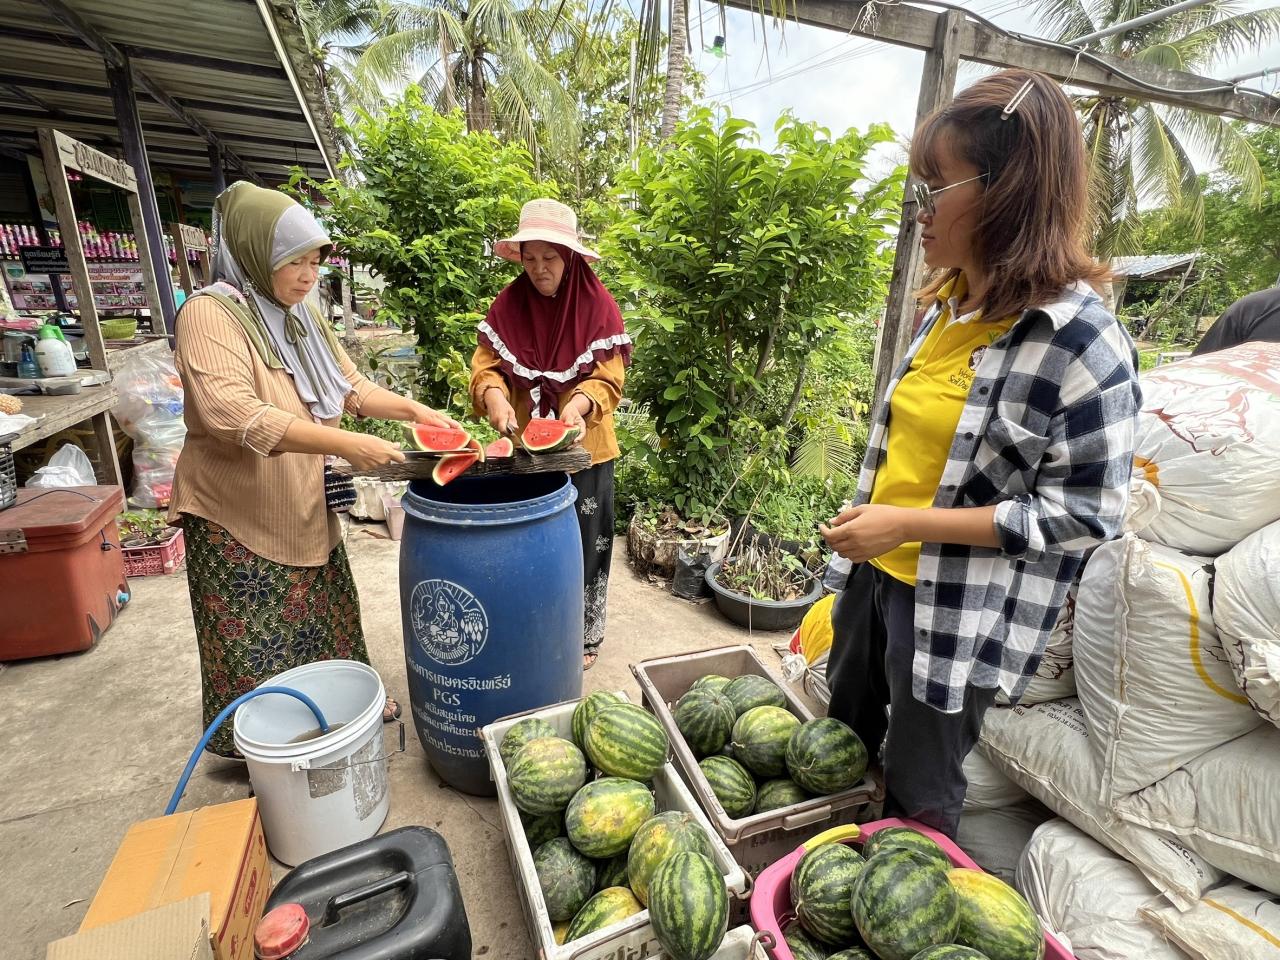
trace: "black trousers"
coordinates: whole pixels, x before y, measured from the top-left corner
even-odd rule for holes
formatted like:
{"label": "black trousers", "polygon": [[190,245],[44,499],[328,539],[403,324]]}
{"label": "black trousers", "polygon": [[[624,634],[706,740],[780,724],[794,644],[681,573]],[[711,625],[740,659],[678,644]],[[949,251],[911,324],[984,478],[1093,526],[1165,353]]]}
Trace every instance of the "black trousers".
{"label": "black trousers", "polygon": [[601,463],[572,475],[572,481],[578,491],[576,509],[582,544],[584,573],[584,652],[597,652],[605,637],[607,596],[614,536],[614,460]]}
{"label": "black trousers", "polygon": [[967,785],[962,763],[979,738],[984,712],[993,704],[997,690],[968,687],[962,711],[950,715],[916,700],[912,692],[914,645],[914,589],[865,563],[854,567],[832,610],[833,642],[826,670],[831,696],[828,714],[850,725],[863,740],[874,759],[883,743],[882,757],[886,791],[885,816],[911,817],[954,838]]}

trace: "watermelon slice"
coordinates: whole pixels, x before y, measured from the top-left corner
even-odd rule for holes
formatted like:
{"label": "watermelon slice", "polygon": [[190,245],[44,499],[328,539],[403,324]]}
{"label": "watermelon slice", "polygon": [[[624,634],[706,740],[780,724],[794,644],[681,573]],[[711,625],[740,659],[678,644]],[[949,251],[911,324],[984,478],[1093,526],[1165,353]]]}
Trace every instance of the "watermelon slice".
{"label": "watermelon slice", "polygon": [[499,439],[488,445],[485,449],[485,455],[487,459],[502,458],[508,458],[514,455],[514,442],[509,438],[504,437]]}
{"label": "watermelon slice", "polygon": [[569,426],[562,421],[550,419],[535,419],[530,421],[521,435],[520,442],[529,453],[539,454],[556,452],[568,447],[578,439],[580,432],[578,428]]}
{"label": "watermelon slice", "polygon": [[485,462],[486,458],[486,451],[483,445],[475,438],[470,438],[467,443],[467,449],[476,453],[480,462]]}
{"label": "watermelon slice", "polygon": [[419,424],[405,425],[406,443],[414,450],[437,453],[459,452],[467,449],[470,436],[465,430],[454,428],[445,428]]}
{"label": "watermelon slice", "polygon": [[473,452],[469,451],[464,453],[451,454],[443,456],[433,470],[432,479],[438,486],[444,486],[464,473],[480,460],[480,456]]}

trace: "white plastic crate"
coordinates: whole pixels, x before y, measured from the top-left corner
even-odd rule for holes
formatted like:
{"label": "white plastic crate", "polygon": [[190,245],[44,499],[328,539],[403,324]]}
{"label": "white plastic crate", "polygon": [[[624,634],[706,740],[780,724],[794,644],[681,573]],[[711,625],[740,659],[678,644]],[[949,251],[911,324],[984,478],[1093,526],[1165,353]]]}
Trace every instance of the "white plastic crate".
{"label": "white plastic crate", "polygon": [[[652,930],[647,909],[623,921],[567,944],[557,946],[536,873],[530,848],[511,792],[498,748],[507,731],[521,718],[536,716],[548,721],[562,737],[572,740],[572,715],[579,701],[575,700],[507,717],[486,726],[480,731],[496,789],[507,847],[528,926],[537,948],[537,960],[660,960],[667,957]],[[742,916],[750,883],[670,762],[666,762],[653,779],[657,812],[676,810],[691,813],[706,832],[713,849],[713,858],[724,877],[731,900],[730,917]],[[766,957],[762,948],[753,943],[754,935],[749,927],[739,927],[732,929],[712,960],[743,960]],[[624,692],[617,695],[628,701]]]}

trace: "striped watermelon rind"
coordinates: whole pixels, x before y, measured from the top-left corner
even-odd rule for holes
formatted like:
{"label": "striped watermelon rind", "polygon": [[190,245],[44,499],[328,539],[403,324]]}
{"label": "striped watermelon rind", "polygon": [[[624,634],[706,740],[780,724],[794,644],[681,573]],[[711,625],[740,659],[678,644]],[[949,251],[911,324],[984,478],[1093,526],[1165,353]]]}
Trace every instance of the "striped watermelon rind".
{"label": "striped watermelon rind", "polygon": [[867,859],[852,891],[851,908],[859,934],[881,960],[910,960],[925,947],[954,942],[959,922],[959,897],[948,876],[948,871],[929,858],[909,850],[889,848]]}
{"label": "striped watermelon rind", "polygon": [[868,751],[860,738],[849,726],[836,718],[824,717],[805,722],[793,732],[786,749],[785,765],[793,780],[805,789],[817,795],[828,795],[848,789],[861,780],[868,766]]}
{"label": "striped watermelon rind", "polygon": [[566,931],[564,943],[569,943],[622,921],[640,912],[643,908],[630,891],[624,887],[611,887],[594,894],[574,917]]}
{"label": "striped watermelon rind", "polygon": [[[969,947],[957,944],[942,944],[925,948],[914,956],[910,960],[991,960],[984,953]],[[827,960],[837,960],[836,956]]]}
{"label": "striped watermelon rind", "polygon": [[732,680],[724,689],[724,694],[734,706],[735,712],[739,717],[750,709],[761,706],[786,707],[786,698],[781,688],[767,678],[754,674],[745,674]]}
{"label": "striped watermelon rind", "polygon": [[627,858],[627,881],[632,891],[641,902],[648,905],[650,885],[654,875],[661,864],[676,853],[693,851],[712,858],[713,849],[705,831],[691,814],[681,811],[667,811],[656,815],[645,823],[632,839]]}
{"label": "striped watermelon rind", "polygon": [[649,917],[658,941],[672,960],[708,960],[720,947],[727,930],[729,910],[728,896],[723,876],[709,857],[697,852],[679,852],[665,859],[654,874],[649,889]]}
{"label": "striped watermelon rind", "polygon": [[581,748],[585,750],[585,737],[587,727],[598,711],[605,705],[626,702],[619,694],[608,691],[596,691],[580,701],[573,712],[571,724],[574,742]]}
{"label": "striped watermelon rind", "polygon": [[728,742],[736,717],[733,705],[726,697],[711,690],[698,689],[687,692],[677,704],[673,712],[674,721],[685,741],[697,756],[701,757],[718,753]]}
{"label": "striped watermelon rind", "polygon": [[499,747],[499,754],[504,766],[509,767],[519,749],[532,740],[543,738],[558,738],[559,734],[553,725],[541,717],[526,717],[513,725],[504,736]]}
{"label": "striped watermelon rind", "polygon": [[1020,893],[999,878],[978,870],[966,868],[952,868],[947,875],[959,898],[959,923],[955,939],[956,943],[975,949],[991,960],[1041,960],[1045,950],[1045,938],[1036,914]]}
{"label": "striped watermelon rind", "polygon": [[737,819],[750,815],[755,805],[756,796],[755,783],[747,769],[735,760],[721,756],[707,757],[699,763],[699,767],[710,788],[730,818]]}
{"label": "striped watermelon rind", "polygon": [[758,787],[754,813],[762,813],[804,802],[813,798],[810,794],[791,779],[781,778],[766,781]]}
{"label": "striped watermelon rind", "polygon": [[934,861],[945,869],[951,869],[952,865],[950,858],[935,841],[916,830],[908,827],[886,827],[870,835],[864,843],[862,851],[863,856],[868,859],[881,852],[892,849],[909,850]]}
{"label": "striped watermelon rind", "polygon": [[580,852],[594,859],[613,857],[627,850],[635,834],[655,813],[654,798],[647,787],[637,781],[613,777],[604,777],[582,787],[569,803],[565,816],[568,837]]}
{"label": "striped watermelon rind", "polygon": [[756,706],[739,715],[733,729],[731,743],[735,758],[757,776],[763,778],[778,778],[786,773],[786,751],[792,735],[800,725],[800,720],[787,710],[774,706]]}
{"label": "striped watermelon rind", "polygon": [[783,939],[795,960],[827,960],[827,950],[809,935],[798,922],[794,922],[783,929]]}
{"label": "striped watermelon rind", "polygon": [[606,705],[590,720],[585,732],[585,750],[594,765],[607,775],[641,781],[650,780],[666,761],[669,745],[668,737],[660,722],[653,714],[634,704],[624,703]]}
{"label": "striped watermelon rind", "polygon": [[730,678],[714,674],[703,675],[691,685],[690,690],[699,689],[708,689],[714,692],[723,694],[724,690],[731,682]]}
{"label": "striped watermelon rind", "polygon": [[852,890],[865,862],[859,853],[847,845],[833,842],[820,845],[805,852],[793,871],[790,884],[793,909],[806,932],[825,943],[835,946],[847,946],[857,941],[857,930],[851,910]]}
{"label": "striped watermelon rind", "polygon": [[628,886],[627,863],[627,853],[623,852],[608,859],[595,861],[596,867],[596,891],[617,886]]}
{"label": "striped watermelon rind", "polygon": [[533,862],[548,915],[553,922],[570,921],[590,898],[595,889],[595,864],[575,849],[567,838],[562,837],[551,840],[539,847],[533,856]]}
{"label": "striped watermelon rind", "polygon": [[517,752],[507,772],[509,786],[516,806],[522,812],[533,815],[551,814],[562,811],[586,781],[586,763],[581,752],[572,742],[559,738],[538,738],[527,743]]}
{"label": "striped watermelon rind", "polygon": [[876,960],[873,954],[861,947],[849,947],[827,957],[826,960]]}
{"label": "striped watermelon rind", "polygon": [[557,945],[564,945],[570,921],[553,924],[553,939]]}
{"label": "striped watermelon rind", "polygon": [[564,835],[563,816],[560,812],[541,815],[531,815],[521,812],[520,817],[530,849],[535,850],[540,846],[550,840]]}

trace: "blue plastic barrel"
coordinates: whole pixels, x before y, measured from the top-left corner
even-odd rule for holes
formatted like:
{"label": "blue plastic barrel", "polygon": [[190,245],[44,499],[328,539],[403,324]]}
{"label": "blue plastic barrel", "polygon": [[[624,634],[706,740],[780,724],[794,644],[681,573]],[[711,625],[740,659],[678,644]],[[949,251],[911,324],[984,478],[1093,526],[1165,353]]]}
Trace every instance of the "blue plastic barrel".
{"label": "blue plastic barrel", "polygon": [[492,795],[494,791],[478,730],[500,717],[582,696],[583,570],[579,528],[573,508],[577,491],[564,473],[458,479],[442,488],[429,481],[414,481],[403,499],[405,518],[400,560],[400,589],[407,672],[414,724],[431,765],[444,781],[469,794]]}

